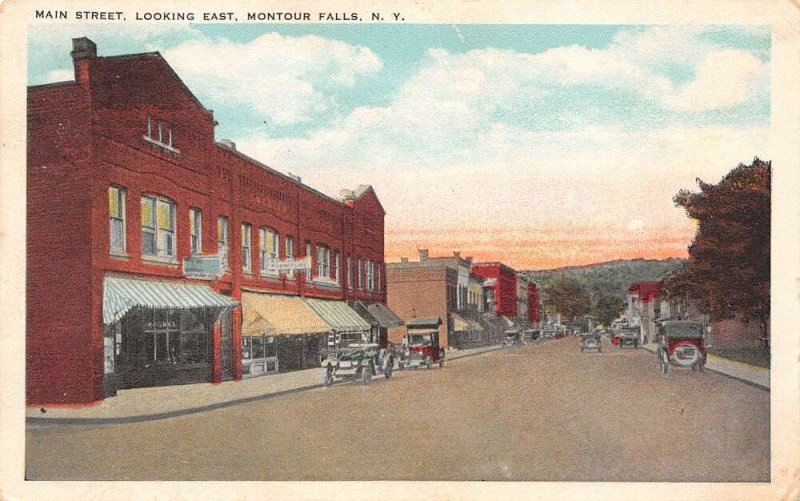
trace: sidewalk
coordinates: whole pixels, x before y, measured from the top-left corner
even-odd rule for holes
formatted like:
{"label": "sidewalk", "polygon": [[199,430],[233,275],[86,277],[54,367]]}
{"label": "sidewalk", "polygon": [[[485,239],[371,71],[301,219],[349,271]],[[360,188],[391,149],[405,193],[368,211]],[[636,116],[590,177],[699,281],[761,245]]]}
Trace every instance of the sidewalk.
{"label": "sidewalk", "polygon": [[[769,391],[770,389],[770,369],[760,367],[742,362],[729,360],[710,353],[709,352],[705,369],[714,372],[727,376]],[[648,344],[640,346],[646,350],[655,353],[657,346],[656,344]]]}
{"label": "sidewalk", "polygon": [[[201,383],[197,384],[120,390],[117,396],[86,406],[56,407],[26,407],[26,423],[31,424],[116,424],[156,420],[212,410],[316,388],[324,388],[322,368],[315,368],[298,371],[263,376],[239,381],[216,384]],[[472,349],[449,351],[446,356],[447,363],[463,358],[501,349],[500,345]],[[394,376],[405,374],[395,369]],[[334,385],[348,382],[338,380]]]}

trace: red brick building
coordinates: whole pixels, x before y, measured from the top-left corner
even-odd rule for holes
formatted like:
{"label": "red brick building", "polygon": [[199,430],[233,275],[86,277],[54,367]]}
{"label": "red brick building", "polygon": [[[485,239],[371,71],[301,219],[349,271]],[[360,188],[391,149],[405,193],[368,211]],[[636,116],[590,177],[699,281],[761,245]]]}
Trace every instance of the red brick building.
{"label": "red brick building", "polygon": [[512,318],[517,316],[517,278],[515,270],[504,264],[497,262],[486,262],[482,263],[473,263],[471,272],[484,280],[486,285],[485,290],[485,301],[494,305],[495,312],[498,317],[503,317]]}
{"label": "red brick building", "polygon": [[[415,320],[426,319],[441,319],[442,323],[439,327],[440,346],[449,347],[449,332],[453,332],[449,320],[449,313],[456,311],[458,275],[456,270],[443,263],[436,265],[422,266],[418,263],[410,263],[406,261],[398,263],[388,263],[386,279],[387,287],[387,304],[390,310],[395,312],[406,324]],[[396,344],[401,344],[406,333],[406,327],[400,327],[390,332],[390,341]]]}
{"label": "red brick building", "polygon": [[372,187],[363,185],[335,200],[241,153],[228,141],[214,141],[215,115],[200,103],[158,52],[98,58],[95,43],[85,38],[73,40],[74,81],[28,87],[27,261],[27,399],[28,403],[94,402],[119,388],[201,381],[215,382],[242,378],[242,354],[254,348],[242,338],[243,314],[251,334],[270,321],[239,307],[243,293],[317,297],[337,301],[356,300],[369,304],[385,302],[384,267],[384,211]]}

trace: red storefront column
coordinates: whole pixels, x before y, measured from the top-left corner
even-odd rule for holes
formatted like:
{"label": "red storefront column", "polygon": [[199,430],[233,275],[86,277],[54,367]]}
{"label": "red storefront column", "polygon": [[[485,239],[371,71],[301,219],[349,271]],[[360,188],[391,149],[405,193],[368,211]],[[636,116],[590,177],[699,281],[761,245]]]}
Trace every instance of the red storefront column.
{"label": "red storefront column", "polygon": [[238,381],[242,379],[243,374],[241,354],[241,350],[242,342],[241,338],[242,312],[242,307],[232,309],[231,320],[232,324],[231,328],[232,340],[232,352],[233,374],[233,379]]}
{"label": "red storefront column", "polygon": [[221,353],[221,326],[219,322],[216,322],[213,327],[212,332],[212,383],[220,383],[222,380]]}

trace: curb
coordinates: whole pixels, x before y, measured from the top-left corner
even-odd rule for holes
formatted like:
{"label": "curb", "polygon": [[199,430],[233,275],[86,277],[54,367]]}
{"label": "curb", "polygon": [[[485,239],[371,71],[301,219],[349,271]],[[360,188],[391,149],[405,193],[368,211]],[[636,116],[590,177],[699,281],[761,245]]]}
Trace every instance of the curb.
{"label": "curb", "polygon": [[[155,421],[188,415],[216,410],[257,401],[269,399],[315,389],[326,388],[325,384],[319,383],[273,392],[202,406],[159,413],[119,417],[99,418],[69,418],[25,417],[26,424],[56,426],[61,425],[65,426],[106,425],[128,424]],[[448,361],[451,362],[503,349],[501,346],[453,358]],[[334,381],[333,386],[349,382],[347,380]]]}
{"label": "curb", "polygon": [[[711,368],[707,364],[704,368],[704,370],[741,382],[748,385],[765,391],[770,392],[770,387],[754,381],[722,371],[723,370]],[[651,353],[655,353],[655,351],[643,345],[639,347]],[[719,359],[729,361],[727,360],[709,353],[709,355]],[[741,364],[750,367],[756,367],[749,364]]]}

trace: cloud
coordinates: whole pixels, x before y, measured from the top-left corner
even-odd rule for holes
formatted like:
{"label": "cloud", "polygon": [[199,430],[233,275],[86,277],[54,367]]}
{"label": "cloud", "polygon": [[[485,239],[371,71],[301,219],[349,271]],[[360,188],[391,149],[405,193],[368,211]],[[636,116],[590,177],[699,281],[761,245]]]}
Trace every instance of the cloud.
{"label": "cloud", "polygon": [[164,52],[164,56],[189,85],[209,101],[250,108],[260,113],[269,121],[277,125],[288,125],[311,121],[318,115],[328,112],[335,104],[333,97],[336,89],[353,87],[359,78],[379,72],[384,67],[377,55],[368,48],[315,36],[292,37],[269,33],[246,43],[238,43],[225,40],[198,39],[187,42]]}
{"label": "cloud", "polygon": [[74,80],[74,69],[57,69],[49,72],[47,76],[47,82],[54,82],[69,81]]}
{"label": "cloud", "polygon": [[683,111],[701,111],[721,109],[734,106],[746,101],[759,91],[763,91],[769,80],[769,67],[746,51],[730,49],[712,52],[706,55],[697,67],[696,78],[681,88],[674,94],[665,98],[667,105],[672,108]]}

